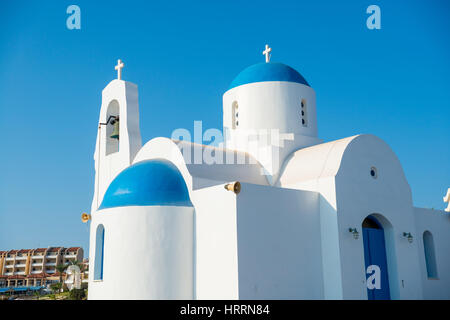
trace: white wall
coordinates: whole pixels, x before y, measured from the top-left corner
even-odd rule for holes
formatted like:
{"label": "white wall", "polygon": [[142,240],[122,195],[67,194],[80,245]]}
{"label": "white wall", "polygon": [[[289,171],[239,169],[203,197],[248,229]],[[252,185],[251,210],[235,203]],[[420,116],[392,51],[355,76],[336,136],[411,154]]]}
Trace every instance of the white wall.
{"label": "white wall", "polygon": [[[194,299],[194,263],[193,259],[194,249],[194,228],[193,221],[194,209],[190,207],[144,206],[129,206],[99,210],[91,221],[90,256],[89,299]],[[103,224],[105,229],[103,281],[93,280],[95,261],[95,239],[96,229],[99,224]]]}
{"label": "white wall", "polygon": [[286,188],[291,188],[301,190],[315,191],[319,193],[320,225],[320,237],[322,261],[323,279],[323,295],[324,299],[343,299],[342,267],[341,265],[338,223],[335,177],[339,169],[342,157],[348,145],[357,136],[354,136],[298,150],[288,157],[284,165],[277,185]]}
{"label": "white wall", "polygon": [[318,193],[242,183],[241,191],[237,196],[237,237],[239,272],[239,299],[323,299],[322,267],[318,202]]}
{"label": "white wall", "polygon": [[[411,191],[400,163],[395,154],[385,142],[372,135],[359,135],[299,150],[289,157],[284,166],[278,185],[293,188],[320,192],[320,207],[322,250],[324,274],[324,295],[326,299],[367,299],[363,241],[362,236],[356,241],[347,229],[356,227],[362,235],[362,221],[368,216],[374,213],[384,226],[391,295],[392,299],[422,299],[423,295],[421,275],[422,250],[416,234],[416,220],[413,213]],[[411,232],[416,238],[411,244],[403,236],[403,232]],[[372,166],[377,168],[377,178],[373,179],[369,173]]]}
{"label": "white wall", "polygon": [[[347,229],[356,227],[362,235],[362,223],[368,215],[375,214],[377,219],[382,223],[385,233],[390,291],[392,299],[422,299],[422,284],[420,280],[420,272],[418,242],[409,243],[403,235],[403,231],[414,233],[415,225],[410,188],[403,172],[402,166],[393,152],[385,142],[372,135],[361,135],[351,141],[343,154],[339,170],[336,176],[336,196],[338,223],[339,243],[341,254],[343,293],[343,299],[367,299],[363,240],[362,236],[357,240],[353,239]],[[377,170],[377,179],[372,178],[369,170],[374,166]]]}
{"label": "white wall", "polygon": [[225,190],[223,183],[218,185],[197,190],[192,193],[191,198],[196,210],[195,217],[196,247],[195,252],[196,260],[196,299],[239,299],[238,284],[237,239],[236,230],[236,195],[232,192]]}
{"label": "white wall", "polygon": [[[314,91],[311,87],[297,83],[281,81],[267,81],[242,85],[228,90],[223,97],[223,127],[225,138],[225,148],[247,152],[257,159],[264,167],[269,174],[276,175],[286,156],[295,150],[304,147],[313,145],[322,142],[317,136],[316,96]],[[302,98],[306,101],[307,126],[302,126],[301,107]],[[233,105],[238,103],[239,125],[233,129]],[[292,134],[289,139],[279,141],[283,134],[286,139],[286,134]],[[276,135],[270,130],[277,130]]]}
{"label": "white wall", "polygon": [[[414,214],[416,222],[416,230],[414,240],[418,245],[421,271],[420,275],[423,285],[424,299],[450,299],[450,214],[443,212],[445,211],[420,208],[414,208]],[[434,246],[438,277],[437,279],[428,279],[427,275],[423,239],[423,233],[426,231],[431,232],[434,242]]]}
{"label": "white wall", "polygon": [[[278,129],[282,132],[290,132],[312,137],[317,137],[316,99],[314,90],[310,87],[299,83],[280,81],[267,81],[263,82],[251,83],[232,88],[223,95],[223,121],[224,127],[232,128],[231,122],[232,118],[232,103],[237,100],[239,115],[239,126],[236,128],[249,129]],[[302,126],[300,113],[301,109],[300,103],[303,98],[307,101],[307,106],[308,126]]]}

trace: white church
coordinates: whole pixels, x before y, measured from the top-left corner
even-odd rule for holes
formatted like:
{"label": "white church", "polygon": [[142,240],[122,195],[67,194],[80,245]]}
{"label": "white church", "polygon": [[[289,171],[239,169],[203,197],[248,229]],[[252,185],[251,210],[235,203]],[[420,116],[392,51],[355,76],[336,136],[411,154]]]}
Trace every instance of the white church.
{"label": "white church", "polygon": [[91,211],[84,220],[90,220],[90,254],[89,299],[450,299],[450,214],[444,211],[413,207],[411,190],[401,164],[392,149],[381,139],[372,135],[356,135],[327,143],[318,138],[315,92],[302,75],[287,65],[270,61],[270,49],[266,44],[265,61],[246,68],[233,81],[223,96],[223,143],[217,147],[193,143],[187,140],[159,137],[141,144],[137,85],[121,79],[122,61],[116,66],[119,78],[110,82],[103,91],[95,153],[95,188]]}

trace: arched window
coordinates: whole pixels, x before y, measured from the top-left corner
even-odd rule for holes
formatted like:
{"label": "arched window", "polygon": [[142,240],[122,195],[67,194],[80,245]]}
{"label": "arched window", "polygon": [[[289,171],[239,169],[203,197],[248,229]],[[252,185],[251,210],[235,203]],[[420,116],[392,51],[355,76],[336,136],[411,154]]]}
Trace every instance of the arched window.
{"label": "arched window", "polygon": [[94,280],[103,280],[103,275],[104,253],[104,240],[105,232],[104,227],[101,223],[97,228],[96,233],[95,255],[94,266]]}
{"label": "arched window", "polygon": [[438,278],[437,268],[436,261],[433,236],[430,231],[425,231],[423,234],[424,253],[425,255],[427,274],[428,278],[434,279]]}
{"label": "arched window", "polygon": [[109,122],[106,126],[106,147],[105,154],[108,155],[119,151],[119,140],[117,135],[117,138],[114,134],[115,130],[120,127],[120,121],[114,120],[119,117],[119,113],[120,109],[119,104],[117,100],[114,100],[109,103],[107,110],[107,113],[105,121],[107,121],[112,117],[113,121]]}
{"label": "arched window", "polygon": [[237,101],[234,101],[232,104],[232,128],[235,129],[237,128],[239,124],[239,120],[238,115],[239,117],[238,109],[238,105]]}
{"label": "arched window", "polygon": [[301,99],[301,118],[302,124],[305,128],[307,125],[307,106],[306,101],[305,99]]}

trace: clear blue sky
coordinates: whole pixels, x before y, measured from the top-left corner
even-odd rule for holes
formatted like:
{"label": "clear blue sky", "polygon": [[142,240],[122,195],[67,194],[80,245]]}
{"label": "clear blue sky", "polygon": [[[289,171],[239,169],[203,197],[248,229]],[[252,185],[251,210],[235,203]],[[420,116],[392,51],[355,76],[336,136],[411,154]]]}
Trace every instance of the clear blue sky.
{"label": "clear blue sky", "polygon": [[[94,186],[94,151],[102,89],[116,76],[114,66],[120,57],[125,63],[123,79],[138,84],[143,143],[156,136],[170,136],[174,128],[193,129],[193,120],[202,120],[204,128],[222,128],[222,95],[235,76],[245,67],[265,60],[261,53],[267,42],[273,48],[271,61],[282,62],[296,68],[317,92],[319,136],[327,141],[362,133],[372,133],[384,139],[393,149],[401,161],[412,190],[415,205],[443,209],[442,197],[450,184],[450,110],[450,34],[450,1],[316,1],[159,1],[33,1],[5,0],[0,11],[0,124],[2,141],[0,155],[0,249],[44,247],[52,245],[81,246],[88,251],[88,226],[80,222],[80,213],[89,212]],[[372,3],[381,7],[381,30],[367,30],[365,10]],[[71,3],[81,7],[81,30],[67,30],[66,25],[66,9]]]}

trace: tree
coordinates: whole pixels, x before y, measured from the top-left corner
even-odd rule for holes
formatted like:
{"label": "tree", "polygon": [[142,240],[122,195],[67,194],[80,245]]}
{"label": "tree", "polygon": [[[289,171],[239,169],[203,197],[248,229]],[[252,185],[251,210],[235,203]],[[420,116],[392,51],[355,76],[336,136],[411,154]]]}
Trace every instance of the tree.
{"label": "tree", "polygon": [[62,286],[61,283],[52,283],[50,287],[53,292],[59,291],[60,290]]}
{"label": "tree", "polygon": [[64,272],[67,268],[70,265],[68,264],[61,264],[56,266],[56,269],[59,275],[59,282],[61,286],[60,293],[62,289],[63,280],[62,282],[62,277]]}
{"label": "tree", "polygon": [[83,300],[86,296],[85,290],[83,289],[72,289],[69,293],[69,298],[72,300]]}
{"label": "tree", "polygon": [[34,292],[34,296],[35,296],[38,301],[40,297],[40,292],[37,290],[35,291]]}

